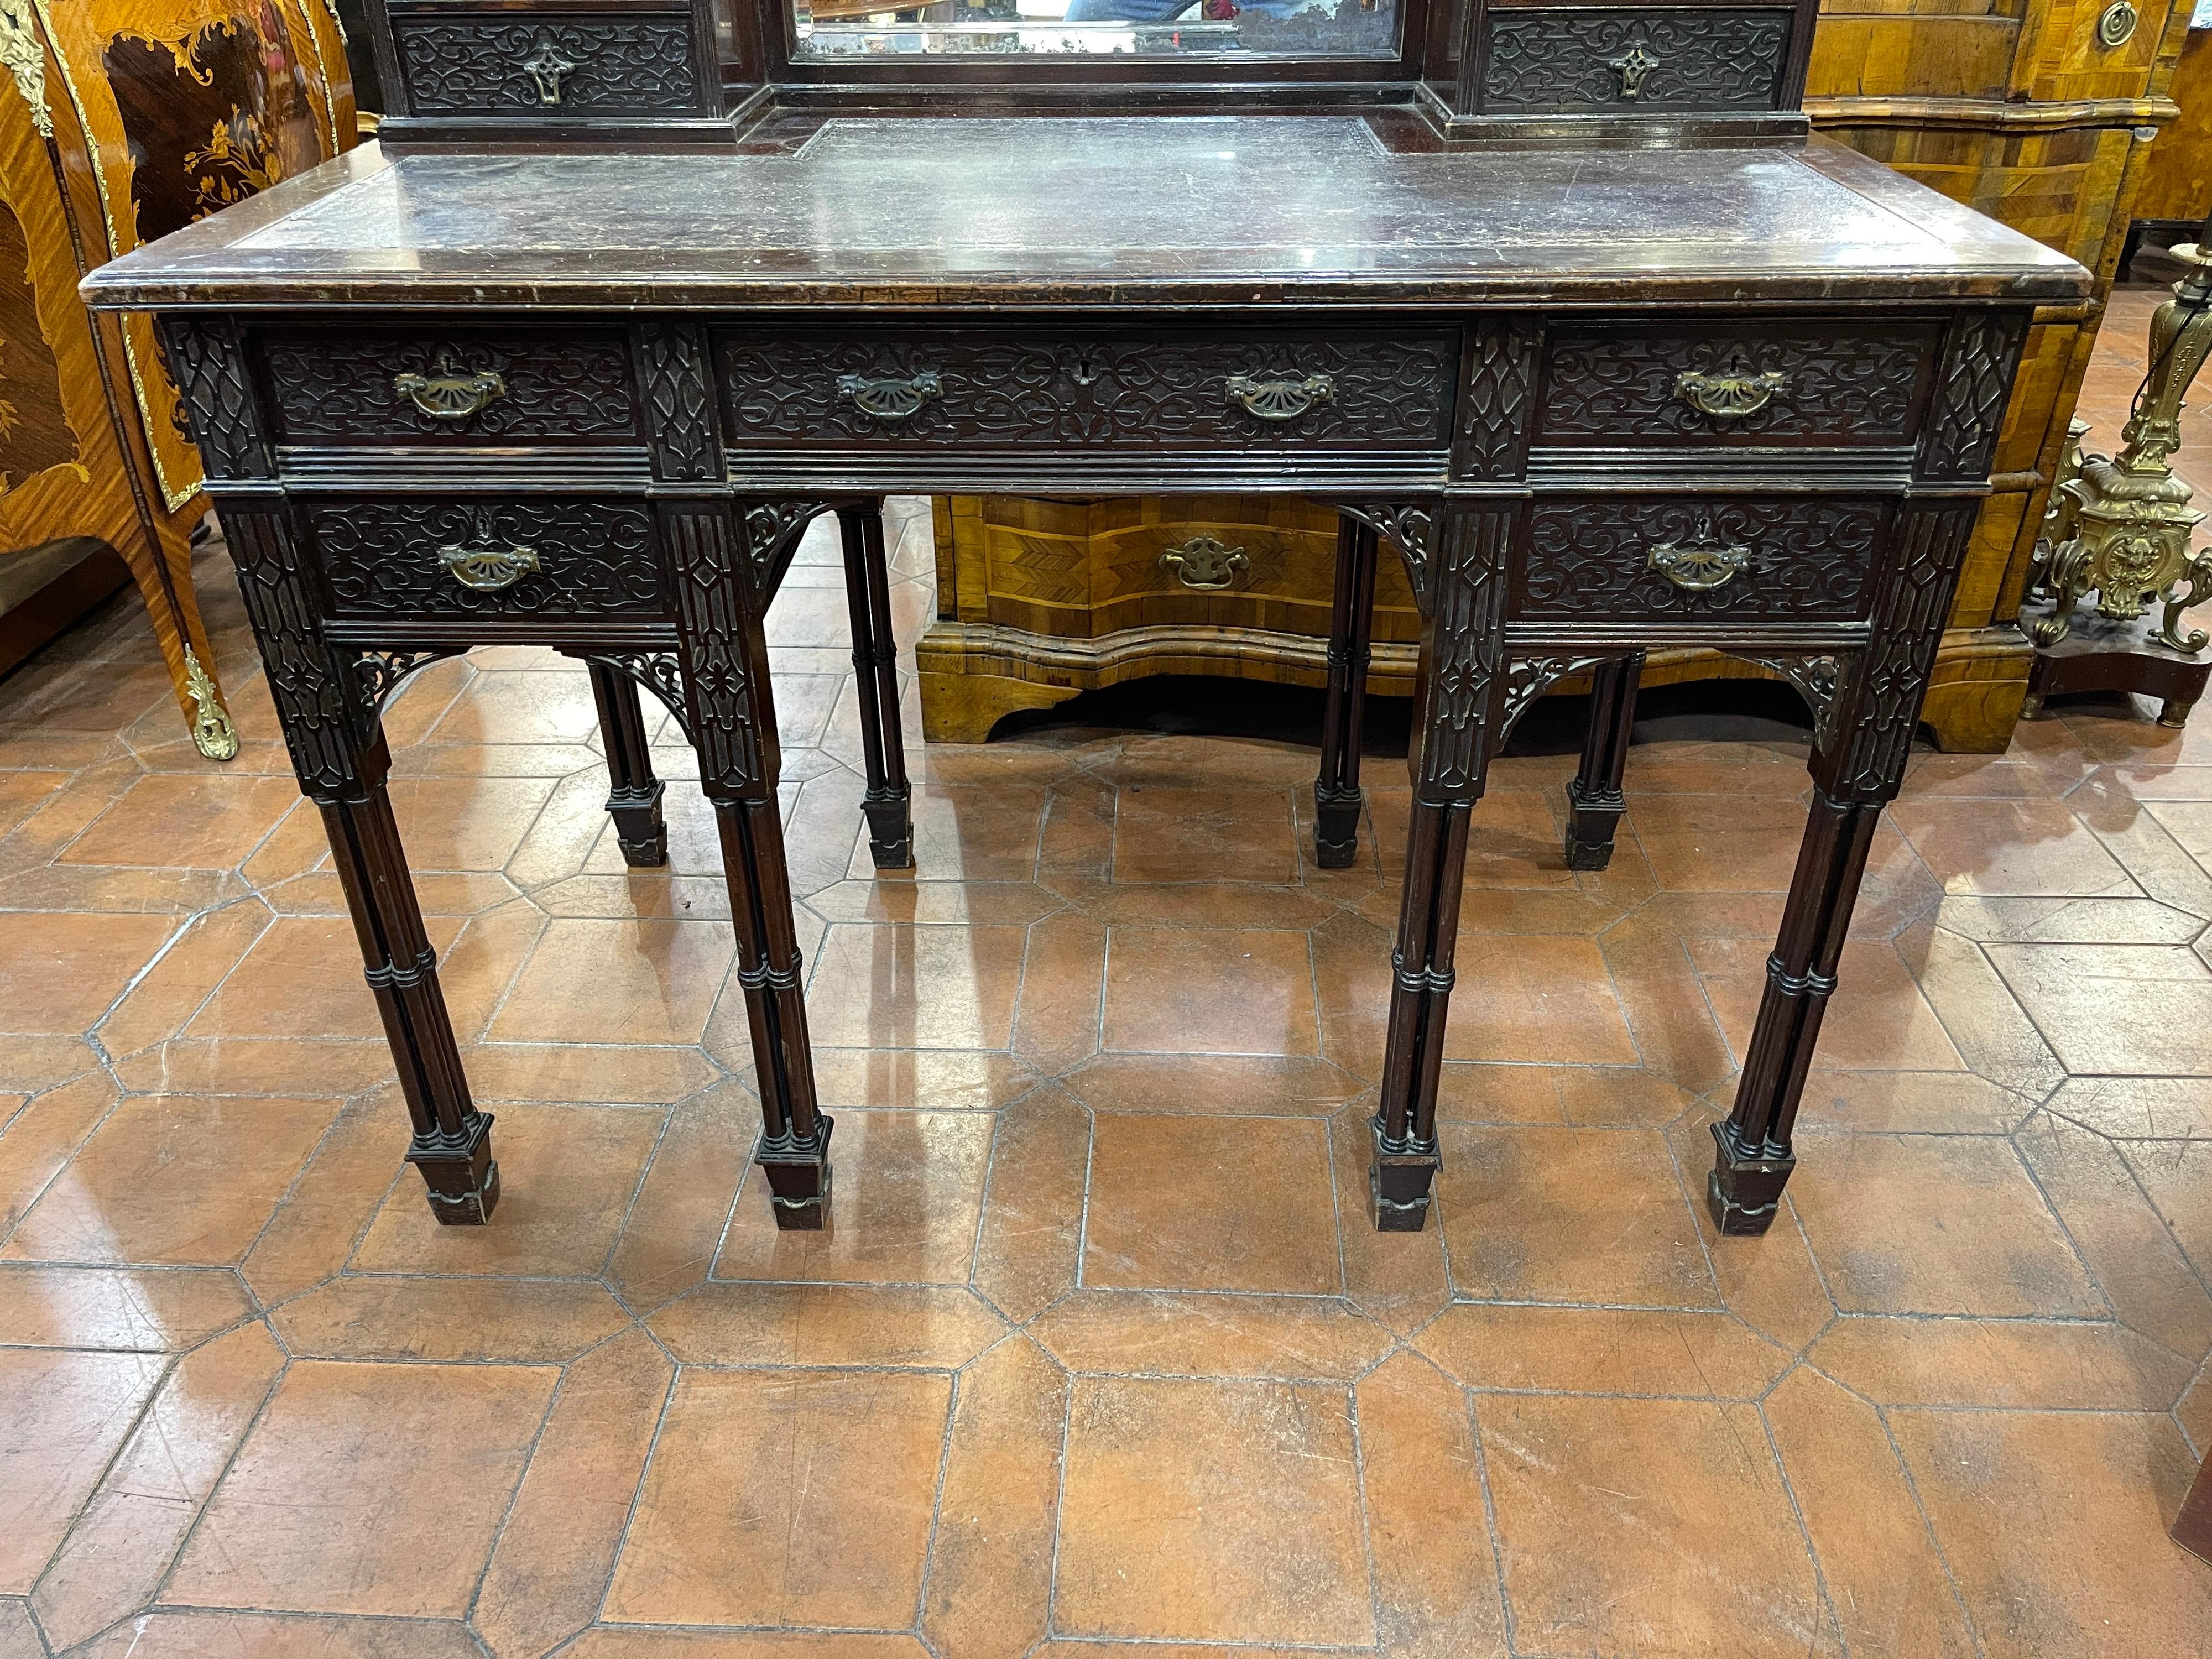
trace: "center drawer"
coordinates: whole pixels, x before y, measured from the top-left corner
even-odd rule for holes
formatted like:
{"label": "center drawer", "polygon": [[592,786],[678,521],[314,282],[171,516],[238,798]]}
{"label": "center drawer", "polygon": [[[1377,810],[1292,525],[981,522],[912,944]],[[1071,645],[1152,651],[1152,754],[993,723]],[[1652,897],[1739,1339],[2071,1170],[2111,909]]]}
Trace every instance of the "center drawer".
{"label": "center drawer", "polygon": [[600,501],[534,496],[490,501],[410,497],[306,507],[304,516],[325,569],[336,620],[603,618],[660,619],[671,614],[662,593],[652,511],[642,501]]}
{"label": "center drawer", "polygon": [[1889,499],[1877,496],[1545,496],[1523,516],[1510,613],[1516,620],[1621,622],[1852,622],[1864,619],[1891,510]]}
{"label": "center drawer", "polygon": [[966,331],[872,334],[850,331],[720,336],[714,349],[727,444],[732,451],[905,451],[939,446],[970,453],[1104,447],[1128,451],[1324,447],[1363,451],[1439,452],[1448,445],[1456,348],[1450,332],[1222,332],[1147,336]]}

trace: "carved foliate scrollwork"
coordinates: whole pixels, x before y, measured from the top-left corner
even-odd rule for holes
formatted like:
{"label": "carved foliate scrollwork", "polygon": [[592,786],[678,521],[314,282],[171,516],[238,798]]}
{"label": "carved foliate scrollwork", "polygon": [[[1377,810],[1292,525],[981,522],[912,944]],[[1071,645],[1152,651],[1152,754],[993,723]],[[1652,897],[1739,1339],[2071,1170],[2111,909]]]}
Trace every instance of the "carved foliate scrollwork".
{"label": "carved foliate scrollwork", "polygon": [[627,676],[657,698],[671,713],[688,738],[692,736],[690,712],[685,700],[679,661],[673,653],[631,652],[591,654],[586,660],[606,665]]}
{"label": "carved foliate scrollwork", "polygon": [[269,477],[273,471],[269,447],[263,436],[251,386],[243,324],[229,317],[173,316],[162,319],[167,358],[208,477],[216,479]]}
{"label": "carved foliate scrollwork", "polygon": [[561,114],[680,114],[693,112],[700,103],[691,26],[687,16],[581,15],[505,21],[496,16],[447,20],[416,16],[394,16],[392,30],[414,115],[532,115],[556,107]]}
{"label": "carved foliate scrollwork", "polygon": [[1516,656],[1510,659],[1503,704],[1502,726],[1496,742],[1501,744],[1522,716],[1546,690],[1559,680],[1594,667],[1620,653],[1565,653],[1527,657]]}
{"label": "carved foliate scrollwork", "polygon": [[226,505],[223,526],[267,673],[268,687],[301,787],[311,798],[326,803],[354,794],[360,753],[373,727],[374,705],[348,653],[335,652],[321,635],[313,573],[281,513]]}
{"label": "carved foliate scrollwork", "polygon": [[1484,112],[1566,112],[1613,108],[1755,111],[1775,107],[1791,29],[1790,14],[1776,9],[1638,8],[1495,9],[1486,21],[1481,102]]}
{"label": "carved foliate scrollwork", "polygon": [[598,332],[520,337],[493,334],[410,337],[320,331],[272,331],[264,346],[280,441],[391,441],[415,436],[460,445],[505,439],[549,438],[568,442],[633,439],[639,422],[631,400],[627,350],[619,337]]}
{"label": "carved foliate scrollwork", "polygon": [[1336,503],[1339,511],[1376,531],[1380,538],[1399,550],[1419,609],[1424,616],[1430,611],[1428,572],[1433,522],[1432,503],[1363,501]]}
{"label": "carved foliate scrollwork", "polygon": [[764,679],[757,683],[755,674],[765,653],[754,611],[751,563],[726,506],[668,510],[663,519],[679,611],[679,670],[689,732],[700,758],[702,785],[711,799],[760,800],[773,798],[769,767],[772,714]]}
{"label": "carved foliate scrollwork", "polygon": [[1844,659],[1838,654],[1772,654],[1741,651],[1732,653],[1773,671],[1795,687],[1804,698],[1814,718],[1814,747],[1823,750],[1832,742]]}
{"label": "carved foliate scrollwork", "polygon": [[1490,747],[1501,738],[1492,703],[1503,691],[1507,563],[1514,508],[1498,507],[1448,510],[1439,522],[1431,579],[1432,616],[1424,636],[1429,641],[1426,684],[1418,717],[1414,783],[1417,800],[1431,805],[1472,805],[1480,794]]}
{"label": "carved foliate scrollwork", "polygon": [[771,597],[790,550],[812,519],[829,507],[830,503],[822,501],[789,499],[749,503],[743,518],[747,565],[755,590],[763,606]]}
{"label": "carved foliate scrollwork", "polygon": [[[1682,501],[1610,497],[1541,500],[1532,506],[1518,615],[1534,619],[1704,617],[1844,621],[1863,616],[1888,507],[1881,500],[1859,497]],[[1664,567],[1680,558],[1719,562],[1685,586]]]}
{"label": "carved foliate scrollwork", "polygon": [[1850,325],[1753,325],[1722,337],[1679,328],[1561,329],[1553,335],[1536,428],[1544,440],[1600,443],[1628,438],[1756,442],[1811,439],[1856,447],[1901,446],[1909,441],[1917,394],[1936,343],[1932,326],[1907,324],[1870,331]]}
{"label": "carved foliate scrollwork", "polygon": [[413,651],[368,652],[357,658],[356,667],[368,700],[380,713],[405,679],[432,663],[464,653],[459,647]]}
{"label": "carved foliate scrollwork", "polygon": [[1986,477],[2009,397],[2028,319],[2021,312],[1976,312],[1954,321],[1936,386],[1935,401],[1917,469],[1923,478],[1979,481]]}
{"label": "carved foliate scrollwork", "polygon": [[671,481],[702,482],[720,478],[722,470],[703,331],[696,323],[684,319],[650,319],[641,324],[637,333],[640,372],[656,477]]}
{"label": "carved foliate scrollwork", "polygon": [[[337,613],[347,617],[638,617],[665,614],[649,509],[642,503],[583,501],[532,497],[496,503],[407,499],[308,509],[307,522],[320,554]],[[496,586],[465,585],[447,557],[449,551],[463,557],[477,551],[509,556],[526,552],[536,566],[525,580],[518,568]]]}
{"label": "carved foliate scrollwork", "polygon": [[1814,777],[1823,794],[1838,802],[1886,802],[1897,793],[1976,514],[1976,504],[1970,501],[1906,509],[1899,514],[1888,576],[1875,598],[1870,644],[1841,679],[1836,748],[1816,757]]}
{"label": "carved foliate scrollwork", "polygon": [[[1121,443],[1153,450],[1169,443],[1442,447],[1447,442],[1455,349],[1447,335],[1324,339],[1001,337],[976,335],[921,341],[841,336],[718,337],[714,350],[726,440],[733,447],[938,446],[1014,450]],[[1327,380],[1332,393],[1291,419],[1272,419],[1224,392],[1228,381],[1241,376],[1256,386]],[[864,394],[897,413],[890,419],[858,401]]]}
{"label": "carved foliate scrollwork", "polygon": [[1511,482],[1524,476],[1540,328],[1534,321],[1515,318],[1489,318],[1480,321],[1472,331],[1460,402],[1459,441],[1455,469],[1460,477],[1483,482]]}

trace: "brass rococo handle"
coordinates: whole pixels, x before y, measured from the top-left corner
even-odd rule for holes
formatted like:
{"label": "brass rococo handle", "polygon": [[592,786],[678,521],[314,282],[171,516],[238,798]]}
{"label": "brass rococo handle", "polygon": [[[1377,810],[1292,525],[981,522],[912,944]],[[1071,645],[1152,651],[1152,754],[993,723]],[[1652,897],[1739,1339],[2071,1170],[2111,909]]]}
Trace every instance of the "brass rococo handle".
{"label": "brass rococo handle", "polygon": [[507,392],[503,376],[493,370],[463,371],[455,365],[448,350],[440,349],[429,375],[407,371],[393,376],[394,393],[409,400],[422,415],[443,422],[461,422],[471,417]]}
{"label": "brass rococo handle", "polygon": [[1233,586],[1237,574],[1249,562],[1243,547],[1230,548],[1212,536],[1201,534],[1178,546],[1170,546],[1162,551],[1158,562],[1161,568],[1173,569],[1183,586],[1200,591],[1223,590]]}
{"label": "brass rococo handle", "polygon": [[562,82],[578,69],[578,64],[567,58],[560,51],[550,29],[541,27],[533,38],[532,52],[519,65],[534,84],[539,106],[554,106],[562,104],[564,88]]}
{"label": "brass rococo handle", "polygon": [[471,514],[471,540],[444,544],[436,550],[441,563],[463,586],[477,592],[495,592],[506,588],[525,576],[540,570],[538,555],[532,547],[516,544],[501,545],[488,511],[479,508]]}
{"label": "brass rococo handle", "polygon": [[1709,373],[1695,370],[1685,371],[1677,376],[1675,389],[1679,397],[1696,410],[1722,420],[1741,419],[1764,410],[1787,384],[1787,377],[1778,371],[1752,372],[1744,368],[1725,373]]}
{"label": "brass rococo handle", "polygon": [[941,378],[935,371],[923,371],[910,377],[875,379],[849,374],[840,376],[836,389],[865,412],[879,420],[892,422],[906,420],[942,393]]}
{"label": "brass rococo handle", "polygon": [[1648,555],[1648,568],[1659,573],[1677,587],[1693,592],[1709,592],[1723,586],[1751,567],[1752,550],[1741,544],[1727,542],[1715,535],[1709,514],[1698,514],[1690,538],[1652,545]]}
{"label": "brass rococo handle", "polygon": [[1318,404],[1334,402],[1334,385],[1333,375],[1322,374],[1297,377],[1261,378],[1242,375],[1229,376],[1224,382],[1225,393],[1259,419],[1279,422],[1297,418]]}

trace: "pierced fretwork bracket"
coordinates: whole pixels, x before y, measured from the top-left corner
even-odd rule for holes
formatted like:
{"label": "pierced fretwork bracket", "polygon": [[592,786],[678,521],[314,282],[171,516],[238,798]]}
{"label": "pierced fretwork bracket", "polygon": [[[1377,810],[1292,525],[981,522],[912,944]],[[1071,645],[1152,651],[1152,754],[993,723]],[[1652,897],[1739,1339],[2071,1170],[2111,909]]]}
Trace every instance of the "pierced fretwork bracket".
{"label": "pierced fretwork bracket", "polygon": [[1814,747],[1826,750],[1832,737],[1844,659],[1838,654],[1786,655],[1739,652],[1731,653],[1769,669],[1781,676],[1801,692],[1814,716]]}
{"label": "pierced fretwork bracket", "polygon": [[625,675],[651,694],[668,709],[689,739],[692,735],[684,698],[678,659],[672,652],[592,653],[584,659]]}
{"label": "pierced fretwork bracket", "polygon": [[433,650],[364,653],[355,664],[370,704],[380,713],[405,679],[434,662],[465,654],[462,648],[444,648]]}
{"label": "pierced fretwork bracket", "polygon": [[1424,616],[1429,614],[1431,604],[1427,577],[1432,544],[1433,514],[1430,505],[1416,502],[1334,502],[1340,512],[1370,527],[1398,550],[1405,564],[1418,608]]}
{"label": "pierced fretwork bracket", "polygon": [[1502,727],[1496,743],[1500,746],[1523,714],[1557,681],[1594,667],[1625,653],[1566,653],[1513,658],[1509,665]]}
{"label": "pierced fretwork bracket", "polygon": [[758,602],[763,609],[775,596],[798,541],[811,521],[833,504],[824,500],[781,499],[753,502],[744,507],[743,520],[746,556]]}

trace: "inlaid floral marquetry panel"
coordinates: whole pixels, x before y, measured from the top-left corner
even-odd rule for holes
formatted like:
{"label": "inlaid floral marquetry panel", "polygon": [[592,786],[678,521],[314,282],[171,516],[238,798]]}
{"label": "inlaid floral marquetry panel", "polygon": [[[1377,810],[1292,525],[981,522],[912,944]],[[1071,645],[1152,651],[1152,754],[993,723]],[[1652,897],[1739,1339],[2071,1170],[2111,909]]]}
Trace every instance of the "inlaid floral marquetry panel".
{"label": "inlaid floral marquetry panel", "polygon": [[[88,260],[111,258],[260,191],[352,146],[356,134],[349,70],[333,0],[34,0],[63,84],[53,90],[83,131],[94,159],[105,246],[87,246]],[[196,492],[202,478],[175,389],[148,319],[132,315],[124,325],[130,380],[164,497],[173,509]]]}

